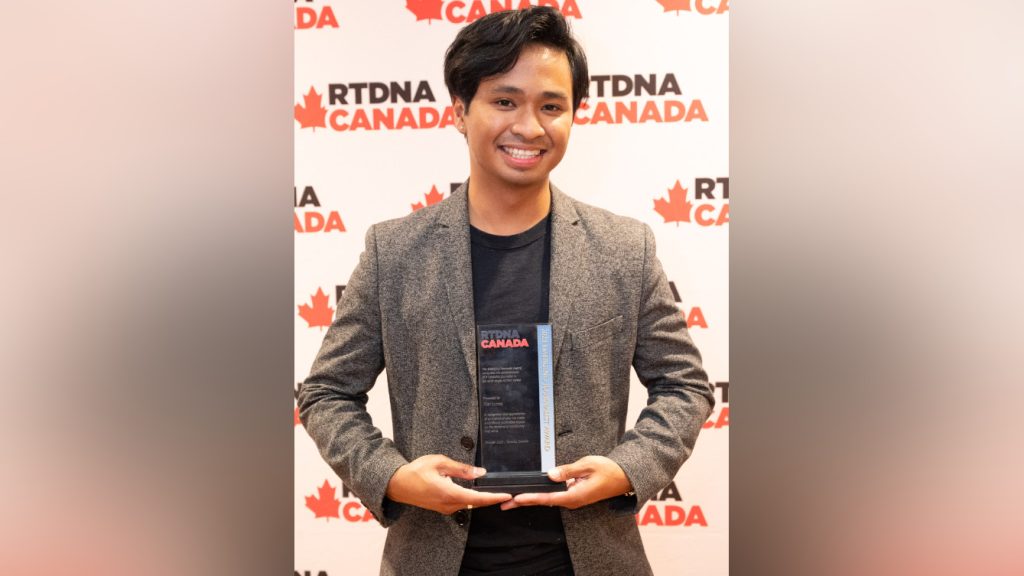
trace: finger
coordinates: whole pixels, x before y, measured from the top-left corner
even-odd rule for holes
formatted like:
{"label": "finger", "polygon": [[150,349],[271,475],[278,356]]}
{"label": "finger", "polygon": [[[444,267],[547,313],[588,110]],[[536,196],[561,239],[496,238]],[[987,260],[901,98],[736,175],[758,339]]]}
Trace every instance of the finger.
{"label": "finger", "polygon": [[[519,506],[550,506],[555,505],[554,498],[554,493],[524,493],[514,496],[514,502]],[[565,494],[563,492],[558,494]]]}
{"label": "finger", "polygon": [[470,505],[477,507],[482,507],[489,506],[511,500],[513,495],[505,493],[493,493],[476,491],[452,484],[448,490],[453,499],[463,507]]}
{"label": "finger", "polygon": [[512,501],[518,506],[527,506],[548,505],[546,498],[547,494],[527,493],[523,493],[515,496]]}
{"label": "finger", "polygon": [[515,496],[514,501],[521,506],[559,506],[574,509],[590,502],[591,490],[586,490],[579,488],[565,491],[546,493],[526,493]]}
{"label": "finger", "polygon": [[505,511],[521,507],[518,503],[517,504],[513,498],[504,502],[502,502],[500,506],[501,510]]}
{"label": "finger", "polygon": [[475,492],[476,495],[474,500],[471,504],[478,507],[483,507],[501,503],[512,500],[512,495],[505,493],[495,493]]}
{"label": "finger", "polygon": [[548,471],[548,475],[551,480],[558,482],[564,481],[570,478],[576,478],[587,475],[593,472],[593,467],[586,463],[582,459],[576,462],[559,466]]}
{"label": "finger", "polygon": [[446,476],[469,480],[473,480],[486,474],[486,469],[475,467],[471,465],[458,462],[442,456],[442,459],[435,465],[435,469],[440,473]]}

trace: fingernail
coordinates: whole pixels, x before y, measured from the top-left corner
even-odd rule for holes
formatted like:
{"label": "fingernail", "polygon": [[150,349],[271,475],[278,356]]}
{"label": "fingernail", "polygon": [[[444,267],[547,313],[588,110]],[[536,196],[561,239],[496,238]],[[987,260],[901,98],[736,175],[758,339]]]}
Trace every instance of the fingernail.
{"label": "fingernail", "polygon": [[548,471],[548,476],[554,480],[560,480],[561,478],[561,472],[559,468],[554,468]]}
{"label": "fingernail", "polygon": [[474,474],[478,477],[482,476],[486,474],[486,470],[483,468],[475,467],[474,470]]}

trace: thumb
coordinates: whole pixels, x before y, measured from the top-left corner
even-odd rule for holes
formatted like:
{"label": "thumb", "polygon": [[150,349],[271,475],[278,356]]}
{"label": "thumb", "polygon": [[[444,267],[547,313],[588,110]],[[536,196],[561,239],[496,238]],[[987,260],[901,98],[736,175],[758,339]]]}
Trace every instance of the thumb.
{"label": "thumb", "polygon": [[475,467],[469,464],[461,463],[441,455],[435,466],[436,470],[443,475],[450,477],[472,480],[484,475],[487,472],[482,468]]}
{"label": "thumb", "polygon": [[564,481],[571,478],[576,478],[587,475],[593,471],[592,467],[584,463],[581,460],[576,462],[559,466],[548,471],[548,475],[551,480],[558,482]]}

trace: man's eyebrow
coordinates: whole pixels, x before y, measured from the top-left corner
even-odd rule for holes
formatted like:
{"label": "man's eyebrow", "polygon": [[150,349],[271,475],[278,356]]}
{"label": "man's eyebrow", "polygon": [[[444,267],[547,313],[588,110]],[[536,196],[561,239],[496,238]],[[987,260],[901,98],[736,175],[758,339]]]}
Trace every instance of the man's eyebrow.
{"label": "man's eyebrow", "polygon": [[[523,95],[524,91],[520,88],[510,85],[498,85],[488,90],[488,92],[496,94],[504,94]],[[548,99],[553,99],[568,100],[568,97],[565,93],[557,91],[544,91],[542,94],[543,98]]]}
{"label": "man's eyebrow", "polygon": [[547,99],[558,99],[566,101],[569,99],[567,95],[561,92],[557,91],[546,91],[541,94]]}

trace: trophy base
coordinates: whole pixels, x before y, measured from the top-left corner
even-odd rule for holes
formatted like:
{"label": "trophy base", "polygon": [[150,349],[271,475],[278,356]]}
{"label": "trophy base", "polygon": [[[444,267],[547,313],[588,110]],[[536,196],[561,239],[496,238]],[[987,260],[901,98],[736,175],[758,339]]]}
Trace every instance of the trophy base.
{"label": "trophy base", "polygon": [[499,472],[489,473],[476,479],[473,489],[480,492],[505,493],[515,495],[523,493],[540,493],[566,491],[567,487],[565,482],[557,482],[550,480],[546,473],[541,471],[534,472]]}

